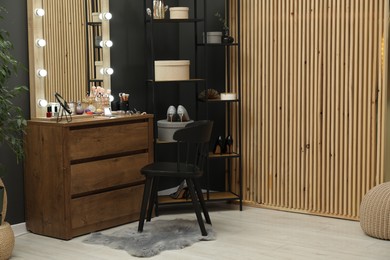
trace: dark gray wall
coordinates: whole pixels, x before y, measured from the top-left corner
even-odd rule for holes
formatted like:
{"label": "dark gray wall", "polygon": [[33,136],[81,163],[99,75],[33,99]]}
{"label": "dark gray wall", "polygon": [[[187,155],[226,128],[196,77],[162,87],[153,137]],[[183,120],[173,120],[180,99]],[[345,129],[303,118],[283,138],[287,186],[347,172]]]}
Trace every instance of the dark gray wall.
{"label": "dark gray wall", "polygon": [[[22,163],[18,164],[17,165],[15,157],[12,152],[8,147],[1,145],[0,148],[0,161],[7,169],[7,174],[3,179],[7,189],[8,199],[8,204],[7,221],[12,224],[17,223],[24,222],[24,203],[23,168]],[[5,15],[5,19],[0,22],[0,29],[4,29],[10,32],[10,38],[14,45],[14,55],[17,60],[22,63],[28,68],[27,26],[26,0],[1,0],[0,5],[4,7],[8,10],[8,14]],[[10,86],[17,85],[24,85],[28,86],[28,71],[20,71],[16,77],[12,78],[9,84]],[[25,93],[17,100],[15,100],[15,103],[21,106],[26,118],[29,116],[29,94]]]}
{"label": "dark gray wall", "polygon": [[[110,11],[114,14],[111,23],[111,37],[114,43],[111,53],[111,62],[115,72],[112,78],[113,91],[114,95],[120,92],[130,93],[130,107],[143,111],[147,109],[147,93],[148,89],[145,85],[145,81],[147,68],[145,60],[145,48],[146,44],[144,30],[144,8],[142,0],[111,0],[110,5]],[[8,194],[8,204],[7,221],[12,224],[24,222],[24,203],[23,164],[17,164],[14,155],[7,147],[0,146],[0,161],[8,168],[8,174],[4,179]],[[4,29],[10,32],[11,39],[14,44],[14,56],[28,68],[27,23],[26,0],[1,0],[0,5],[8,9],[8,14],[0,25],[0,29]],[[161,42],[158,47],[163,59],[182,56],[184,51],[192,52],[191,48],[180,47],[178,37],[182,38],[180,34],[186,37],[185,31],[179,29],[178,24],[157,32],[156,40]],[[166,91],[161,91],[157,108],[160,113],[159,117],[165,113],[168,105],[184,102],[183,105],[188,105],[192,113],[193,98],[187,99],[184,91],[179,93]],[[10,85],[29,85],[27,71],[21,71],[18,76],[10,80]],[[29,94],[25,93],[15,102],[22,107],[26,118],[29,118]],[[214,11],[223,5],[223,0],[209,1]],[[167,5],[178,6],[178,0],[167,0]],[[214,76],[224,72],[220,68],[211,72]],[[211,17],[211,24],[216,23]],[[182,6],[187,5],[185,0]],[[223,121],[219,126],[224,126]],[[53,158],[42,158],[47,160]],[[217,57],[224,54],[217,54]],[[194,55],[190,52],[189,56]]]}

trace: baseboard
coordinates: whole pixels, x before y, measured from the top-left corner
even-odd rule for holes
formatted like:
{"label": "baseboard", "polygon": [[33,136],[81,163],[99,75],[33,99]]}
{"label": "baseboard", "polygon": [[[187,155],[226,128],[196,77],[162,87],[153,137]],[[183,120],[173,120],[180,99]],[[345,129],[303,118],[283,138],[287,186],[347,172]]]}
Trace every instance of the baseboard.
{"label": "baseboard", "polygon": [[11,226],[13,230],[15,237],[20,236],[24,234],[27,234],[28,232],[26,228],[26,224],[24,221],[23,223],[15,224]]}

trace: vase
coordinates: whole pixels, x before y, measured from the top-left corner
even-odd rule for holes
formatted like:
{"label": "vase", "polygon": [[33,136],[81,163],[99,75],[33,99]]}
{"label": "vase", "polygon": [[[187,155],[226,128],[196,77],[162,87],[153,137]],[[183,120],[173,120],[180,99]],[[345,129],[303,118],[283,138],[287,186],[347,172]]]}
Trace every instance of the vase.
{"label": "vase", "polygon": [[229,30],[228,28],[224,28],[222,31],[222,43],[225,44],[230,44],[234,42],[234,38],[230,36],[229,35]]}
{"label": "vase", "polygon": [[5,216],[6,218],[7,200],[7,196],[4,184],[1,178],[0,179],[0,185],[3,189],[3,197],[1,213],[0,234],[0,260],[5,260],[10,258],[11,257],[15,242],[14,234],[12,229],[8,222],[4,222]]}
{"label": "vase", "polygon": [[9,223],[5,222],[0,226],[0,260],[6,260],[11,258],[12,253],[15,243],[15,239],[13,231]]}

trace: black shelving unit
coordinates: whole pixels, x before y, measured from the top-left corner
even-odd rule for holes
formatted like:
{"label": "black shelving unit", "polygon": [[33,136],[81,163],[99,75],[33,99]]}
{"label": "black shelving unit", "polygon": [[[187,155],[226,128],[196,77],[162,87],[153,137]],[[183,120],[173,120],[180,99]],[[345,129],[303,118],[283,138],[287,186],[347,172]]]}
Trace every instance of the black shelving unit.
{"label": "black shelving unit", "polygon": [[[203,90],[207,92],[209,87],[208,72],[208,60],[209,53],[218,48],[222,49],[226,54],[225,59],[229,61],[232,48],[239,55],[240,51],[239,32],[233,43],[227,44],[213,44],[207,43],[207,33],[201,34],[208,31],[208,4],[213,0],[192,0],[194,9],[192,13],[193,17],[189,17],[189,19],[154,19],[145,13],[144,19],[145,27],[145,40],[149,45],[145,54],[147,58],[148,70],[148,75],[146,80],[146,84],[149,88],[149,93],[147,101],[151,113],[155,114],[155,137],[157,136],[157,122],[160,118],[156,106],[159,97],[156,93],[156,89],[160,89],[165,87],[165,85],[174,86],[174,89],[180,91],[181,83],[194,84],[195,89],[194,94],[195,112],[196,110],[195,120],[206,119],[214,120],[214,124],[226,124],[226,128],[224,133],[213,133],[213,135],[227,135],[231,133],[232,125],[230,121],[233,105],[238,111],[238,115],[241,115],[240,85],[236,86],[238,90],[237,99],[229,100],[199,99],[198,94]],[[191,80],[182,81],[165,81],[161,82],[155,81],[154,61],[156,60],[155,40],[154,29],[157,25],[163,30],[165,24],[193,24],[194,41],[193,43],[194,61]],[[238,201],[242,211],[242,190],[241,151],[239,150],[241,146],[241,120],[239,117],[239,122],[236,131],[237,135],[234,138],[236,150],[230,154],[217,155],[210,151],[207,167],[204,178],[206,179],[205,196],[206,201]],[[227,175],[228,182],[224,190],[216,191],[212,191],[210,187],[210,169],[217,160],[223,160],[226,169],[222,169]],[[239,178],[239,192],[233,192],[231,183],[232,176],[232,165],[234,159]],[[225,117],[221,118],[212,118],[209,112],[212,106],[223,106],[227,120],[225,122]],[[185,199],[173,199],[168,196],[159,196],[158,201],[158,205],[190,202]],[[230,77],[226,77],[225,86],[219,86],[228,91],[232,89]],[[144,0],[144,11],[149,7],[152,11],[153,0]],[[226,68],[228,74],[231,70],[230,63],[227,61]],[[166,142],[159,142],[156,138],[155,145],[167,145]],[[240,65],[239,60],[235,71],[240,75]],[[238,19],[239,24],[239,9],[240,1],[237,1]],[[229,7],[226,5],[226,13],[229,13]],[[211,140],[211,149],[213,144],[213,140]],[[226,17],[227,22],[230,17]],[[240,81],[238,77],[238,85]]]}

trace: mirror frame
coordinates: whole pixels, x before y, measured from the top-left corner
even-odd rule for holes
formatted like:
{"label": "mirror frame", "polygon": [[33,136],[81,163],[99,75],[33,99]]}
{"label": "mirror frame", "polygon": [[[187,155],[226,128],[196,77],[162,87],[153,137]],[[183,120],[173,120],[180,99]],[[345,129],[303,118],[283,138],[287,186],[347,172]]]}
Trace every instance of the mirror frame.
{"label": "mirror frame", "polygon": [[[27,0],[28,34],[29,60],[30,94],[30,115],[31,119],[46,117],[46,107],[39,107],[38,100],[46,99],[49,103],[55,102],[54,94],[58,91],[67,101],[74,101],[83,100],[89,87],[92,79],[88,78],[89,72],[91,68],[96,70],[95,63],[87,53],[92,51],[89,42],[93,43],[94,39],[88,39],[88,29],[89,25],[92,20],[92,13],[87,9],[93,1],[100,1],[100,12],[109,12],[109,0],[69,0],[65,1],[53,0]],[[103,41],[110,39],[109,20],[101,20],[101,34]],[[109,48],[102,48],[102,66],[106,68],[110,67],[110,52]],[[107,89],[111,89],[111,77],[108,75],[103,75],[103,86]],[[45,39],[48,44],[44,47],[38,47],[36,43],[36,39]],[[41,8],[45,10],[45,15],[41,17],[34,14],[37,8]],[[46,77],[39,77],[36,72],[40,69],[44,69],[48,72]]]}

